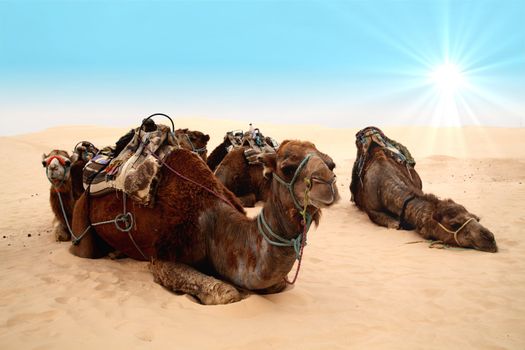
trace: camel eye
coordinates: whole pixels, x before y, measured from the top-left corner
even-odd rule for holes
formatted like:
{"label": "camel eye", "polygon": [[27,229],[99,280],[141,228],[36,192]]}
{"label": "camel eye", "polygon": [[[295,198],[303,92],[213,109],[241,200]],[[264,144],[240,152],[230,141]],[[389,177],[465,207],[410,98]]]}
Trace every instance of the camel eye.
{"label": "camel eye", "polygon": [[283,173],[286,177],[293,177],[294,174],[297,168],[297,166],[293,165],[289,165],[282,167],[282,169],[281,169]]}
{"label": "camel eye", "polygon": [[451,223],[451,228],[454,230],[458,230],[461,226],[461,225],[457,223],[453,223],[452,225]]}

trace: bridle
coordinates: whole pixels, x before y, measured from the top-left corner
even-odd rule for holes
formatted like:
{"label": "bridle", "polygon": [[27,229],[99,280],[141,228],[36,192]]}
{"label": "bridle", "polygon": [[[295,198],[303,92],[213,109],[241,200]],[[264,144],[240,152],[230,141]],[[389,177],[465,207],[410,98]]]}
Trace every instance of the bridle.
{"label": "bridle", "polygon": [[[312,222],[312,215],[307,211],[310,201],[309,195],[312,185],[312,177],[305,177],[303,180],[306,186],[303,203],[301,205],[294,192],[294,186],[298,179],[299,175],[308,162],[312,157],[314,153],[308,153],[297,168],[290,182],[287,182],[274,172],[272,177],[280,184],[287,188],[293,200],[295,206],[298,210],[302,218],[301,222],[302,230],[295,238],[289,239],[285,238],[274,232],[266,221],[263,209],[257,216],[257,223],[259,232],[270,245],[281,247],[293,247],[295,252],[295,257],[298,261],[298,265],[293,279],[290,281],[285,277],[286,284],[294,284],[297,279],[301,265],[304,247],[306,244],[307,234]],[[333,184],[335,181],[330,182],[325,182],[331,185],[332,192],[334,195]],[[320,181],[316,179],[314,181]]]}
{"label": "bridle", "polygon": [[200,155],[206,152],[207,151],[207,147],[205,146],[200,148],[196,148],[192,141],[187,133],[184,133],[185,136],[187,140],[192,148],[192,151]]}
{"label": "bridle", "polygon": [[457,238],[458,233],[469,223],[474,220],[476,219],[472,217],[471,217],[460,227],[455,231],[452,231],[448,229],[438,221],[437,222],[440,227],[447,232],[451,234],[453,234],[455,242],[457,243],[459,247],[462,247]]}
{"label": "bridle", "polygon": [[[57,188],[61,187],[63,185],[67,178],[69,174],[71,166],[71,162],[67,157],[60,155],[54,155],[44,159],[46,170],[46,176],[47,178],[55,189],[58,192]],[[55,161],[55,159],[59,162],[62,167],[64,167],[64,172],[62,177],[58,185],[55,184],[54,179],[51,178],[49,172],[49,166],[54,159]],[[68,163],[69,160],[69,165]]]}

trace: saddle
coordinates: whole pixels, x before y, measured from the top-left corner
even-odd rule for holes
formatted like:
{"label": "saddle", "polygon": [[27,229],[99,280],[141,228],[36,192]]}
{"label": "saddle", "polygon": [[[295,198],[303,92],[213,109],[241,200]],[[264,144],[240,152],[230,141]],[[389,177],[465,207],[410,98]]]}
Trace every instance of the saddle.
{"label": "saddle", "polygon": [[226,149],[228,153],[235,149],[243,147],[245,148],[244,153],[246,159],[250,165],[257,164],[261,164],[257,157],[261,154],[266,153],[275,153],[280,144],[274,139],[270,137],[265,137],[258,128],[251,131],[244,132],[241,130],[235,130],[227,132],[226,137],[230,142],[231,145]]}
{"label": "saddle", "polygon": [[[133,130],[117,142],[117,147],[123,149],[117,153],[114,147],[107,147],[101,150],[84,168],[83,177],[84,188],[89,189],[90,195],[101,196],[116,190],[122,191],[135,201],[142,205],[151,207],[154,203],[154,198],[159,180],[159,171],[162,165],[157,158],[164,160],[175,149],[180,148],[179,144],[169,127],[157,124],[154,130],[149,131],[139,128]],[[130,139],[125,146],[118,144],[127,139]]]}
{"label": "saddle", "polygon": [[356,161],[354,165],[353,173],[353,177],[356,176],[361,179],[365,164],[368,158],[370,147],[374,144],[384,149],[386,155],[398,162],[408,167],[414,167],[416,163],[409,151],[405,146],[398,142],[389,138],[377,127],[368,127],[359,131],[356,135],[356,144],[358,149],[358,153]]}

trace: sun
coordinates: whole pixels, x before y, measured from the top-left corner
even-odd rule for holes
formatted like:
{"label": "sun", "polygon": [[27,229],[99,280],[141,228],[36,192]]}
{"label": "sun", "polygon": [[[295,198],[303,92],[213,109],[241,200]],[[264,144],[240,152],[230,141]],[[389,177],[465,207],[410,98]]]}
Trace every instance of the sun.
{"label": "sun", "polygon": [[429,77],[431,81],[438,90],[443,94],[449,95],[453,95],[457,93],[461,88],[465,86],[466,82],[465,76],[459,66],[453,63],[445,63],[437,66],[430,72]]}

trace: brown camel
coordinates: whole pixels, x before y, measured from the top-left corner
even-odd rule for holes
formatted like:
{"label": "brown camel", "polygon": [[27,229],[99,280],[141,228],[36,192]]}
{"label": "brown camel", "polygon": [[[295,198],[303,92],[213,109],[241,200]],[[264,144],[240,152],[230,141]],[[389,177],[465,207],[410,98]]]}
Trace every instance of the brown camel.
{"label": "brown camel", "polygon": [[[396,160],[390,155],[388,150],[373,141],[368,149],[368,154],[362,168],[362,172],[359,177],[355,170],[359,159],[363,159],[358,152],[350,189],[355,203],[361,210],[365,211],[373,222],[381,226],[397,229],[415,229],[423,238],[438,241],[447,245],[476,249],[489,252],[497,252],[497,246],[493,234],[479,223],[479,218],[466,210],[463,206],[450,199],[442,200],[431,194],[425,194],[421,189],[421,181],[415,170]],[[359,150],[362,144],[358,139],[356,143]]]}
{"label": "brown camel", "polygon": [[[257,201],[266,201],[270,195],[272,178],[263,173],[263,164],[259,162],[255,163],[249,163],[245,155],[245,150],[248,148],[244,146],[238,148],[232,149],[224,158],[214,172],[215,176],[231,191],[238,197],[244,207],[254,207]],[[330,170],[335,169],[335,164],[331,157],[319,151],[318,152],[319,156],[323,159]]]}
{"label": "brown camel", "polygon": [[236,133],[234,132],[230,132],[226,134],[224,138],[222,143],[220,144],[212,151],[207,159],[207,165],[213,172],[229,152],[233,146],[231,139],[236,137],[242,145],[243,132],[240,131]]}
{"label": "brown camel", "polygon": [[[173,291],[191,294],[204,304],[221,304],[240,300],[242,296],[238,289],[260,292],[278,292],[285,287],[284,279],[293,267],[297,255],[304,246],[303,235],[311,222],[318,224],[320,217],[320,209],[332,205],[338,198],[334,175],[325,164],[314,145],[308,142],[286,141],[276,153],[263,155],[261,160],[267,173],[273,172],[272,191],[259,216],[253,219],[247,217],[237,199],[213,175],[209,168],[190,151],[183,149],[174,150],[168,156],[161,170],[162,180],[158,188],[155,208],[142,207],[129,202],[124,210],[124,194],[109,194],[96,198],[88,198],[86,192],[80,199],[75,207],[73,218],[73,231],[80,232],[92,225],[80,242],[71,248],[72,253],[80,257],[94,258],[105,254],[106,244],[136,259],[151,259],[150,267],[156,282]],[[131,228],[126,234],[117,230],[115,224],[96,224],[120,216],[119,224],[123,230]]]}
{"label": "brown camel", "polygon": [[175,132],[176,137],[180,144],[182,148],[188,149],[199,155],[205,163],[207,160],[207,144],[210,138],[210,136],[199,131],[189,130],[186,128],[184,129],[177,129]]}
{"label": "brown camel", "polygon": [[68,241],[71,237],[68,226],[71,222],[72,215],[75,202],[82,194],[84,190],[82,182],[82,171],[84,166],[94,155],[99,150],[89,142],[83,141],[77,144],[71,156],[65,150],[53,150],[48,154],[43,154],[42,159],[42,164],[46,169],[46,174],[48,179],[51,183],[50,194],[50,204],[55,217],[54,232],[57,241]]}

